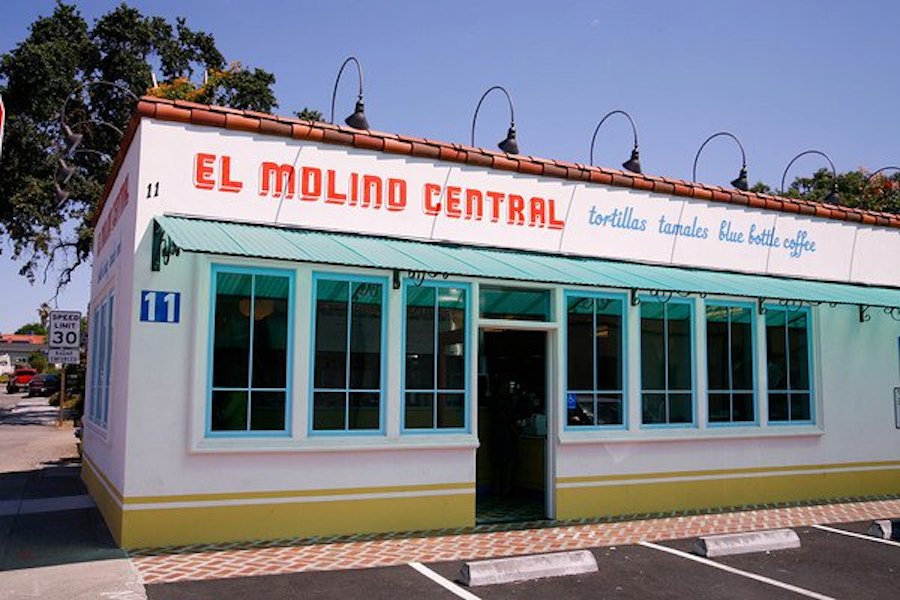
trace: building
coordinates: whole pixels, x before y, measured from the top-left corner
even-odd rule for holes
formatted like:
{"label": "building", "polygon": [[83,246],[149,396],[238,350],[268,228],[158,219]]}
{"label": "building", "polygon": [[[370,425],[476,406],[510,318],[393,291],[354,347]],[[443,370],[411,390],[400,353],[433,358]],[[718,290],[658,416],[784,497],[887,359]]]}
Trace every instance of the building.
{"label": "building", "polygon": [[143,98],[126,132],[95,227],[83,477],[119,544],[129,548],[200,542],[463,526],[509,514],[566,518],[900,492],[900,259],[900,217],[425,140],[196,104]]}
{"label": "building", "polygon": [[11,374],[18,365],[28,365],[28,361],[31,355],[36,352],[47,352],[46,336],[41,335],[6,333],[0,335],[0,375]]}

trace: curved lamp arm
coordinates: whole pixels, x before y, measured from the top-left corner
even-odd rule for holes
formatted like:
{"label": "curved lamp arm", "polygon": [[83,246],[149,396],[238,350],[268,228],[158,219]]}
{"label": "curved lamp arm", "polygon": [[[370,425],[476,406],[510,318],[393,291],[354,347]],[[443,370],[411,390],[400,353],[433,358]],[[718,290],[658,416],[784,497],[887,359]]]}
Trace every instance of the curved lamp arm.
{"label": "curved lamp arm", "polygon": [[692,181],[697,182],[697,166],[698,160],[703,149],[709,142],[717,137],[724,136],[731,138],[738,144],[742,157],[742,165],[739,177],[731,182],[736,188],[747,192],[747,177],[746,154],[743,146],[738,138],[730,132],[724,131],[720,131],[708,137],[700,146],[694,158],[692,172]]}
{"label": "curved lamp arm", "polygon": [[866,177],[863,187],[863,191],[867,188],[871,180],[877,175],[885,171],[889,170],[893,170],[900,171],[900,167],[892,166],[887,166],[879,169],[875,171]]}
{"label": "curved lamp arm", "polygon": [[590,165],[593,166],[593,157],[596,138],[601,127],[608,118],[614,115],[619,114],[625,116],[628,120],[630,122],[633,134],[633,149],[638,150],[638,137],[635,124],[631,116],[626,112],[622,110],[613,110],[608,113],[600,120],[593,133],[591,140],[589,159],[590,161]]}
{"label": "curved lamp arm", "polygon": [[501,91],[506,97],[508,101],[510,112],[510,125],[507,137],[501,144],[501,149],[508,151],[502,145],[512,141],[513,147],[509,152],[514,154],[519,152],[515,140],[515,123],[513,103],[509,94],[505,88],[501,86],[493,86],[484,93],[477,104],[473,117],[471,126],[470,145],[475,147],[475,129],[478,113],[483,102],[490,92],[497,90]]}
{"label": "curved lamp arm", "polygon": [[125,85],[104,80],[97,80],[80,83],[74,88],[69,93],[66,97],[60,110],[60,121],[65,125],[65,117],[67,105],[75,93],[96,85],[103,85],[115,88],[123,92],[129,96],[135,101],[139,100],[138,96],[130,89]]}
{"label": "curved lamp arm", "polygon": [[358,75],[358,94],[357,105],[361,104],[363,101],[363,73],[358,59],[354,56],[351,56],[345,59],[340,68],[334,85],[331,104],[331,114],[330,123],[334,123],[335,104],[338,85],[343,71],[347,64],[351,62],[355,64]]}
{"label": "curved lamp arm", "polygon": [[784,186],[786,176],[791,166],[800,158],[806,155],[814,154],[824,157],[831,167],[833,178],[832,187],[832,191],[826,199],[836,198],[837,180],[836,170],[834,164],[831,160],[825,153],[818,150],[807,150],[794,157],[788,164],[784,171],[781,179],[781,183],[779,191],[780,195],[784,197]]}

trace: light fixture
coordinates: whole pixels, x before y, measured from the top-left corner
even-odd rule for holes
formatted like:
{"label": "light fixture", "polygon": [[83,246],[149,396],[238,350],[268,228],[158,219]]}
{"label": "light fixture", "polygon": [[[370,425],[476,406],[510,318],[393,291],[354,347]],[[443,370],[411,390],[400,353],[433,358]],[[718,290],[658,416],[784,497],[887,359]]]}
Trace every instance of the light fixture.
{"label": "light fixture", "polygon": [[605,115],[600,121],[593,132],[590,149],[590,165],[593,166],[593,156],[595,143],[598,131],[606,120],[611,116],[617,114],[624,115],[630,123],[633,133],[633,147],[630,158],[621,165],[627,170],[638,174],[642,173],[638,145],[638,137],[634,121],[628,113],[622,110],[613,110]]}
{"label": "light fixture", "polygon": [[349,56],[342,64],[339,70],[335,83],[333,91],[331,107],[331,117],[330,122],[334,124],[335,103],[338,86],[343,70],[349,62],[353,62],[357,68],[358,76],[358,98],[356,103],[354,112],[345,119],[345,123],[351,127],[358,129],[368,130],[370,128],[365,113],[363,90],[363,75],[359,61],[353,56]]}
{"label": "light fixture", "polygon": [[501,86],[493,86],[486,91],[482,96],[477,105],[472,120],[470,140],[470,145],[475,147],[475,127],[479,109],[487,95],[494,90],[500,90],[507,98],[510,110],[510,124],[505,138],[498,143],[498,147],[503,151],[509,154],[519,154],[519,149],[516,134],[513,103],[509,94],[506,89]]}
{"label": "light fixture", "polygon": [[865,180],[862,188],[860,192],[860,199],[861,201],[864,194],[870,183],[876,176],[885,171],[890,170],[900,171],[900,167],[892,166],[887,166],[878,169],[867,176]]}
{"label": "light fixture", "polygon": [[697,182],[697,163],[700,155],[704,147],[712,140],[717,137],[724,136],[731,138],[737,143],[740,149],[742,157],[742,166],[737,178],[731,181],[732,186],[742,191],[746,191],[749,189],[746,156],[743,146],[736,136],[726,131],[720,131],[710,136],[702,143],[695,156],[693,164],[692,177],[692,181]]}
{"label": "light fixture", "polygon": [[[273,299],[261,298],[254,298],[253,309],[254,321],[259,321],[268,317],[274,312],[275,305]],[[239,312],[245,317],[249,317],[250,313],[250,298],[242,298],[238,304]]]}
{"label": "light fixture", "polygon": [[831,190],[824,200],[824,202],[832,204],[840,204],[841,200],[837,190],[837,176],[834,164],[831,160],[825,153],[818,150],[807,150],[797,155],[789,162],[782,175],[780,189],[780,195],[784,197],[784,187],[786,175],[794,162],[805,155],[814,154],[824,157],[828,162],[831,168],[833,177]]}
{"label": "light fixture", "polygon": [[58,165],[57,178],[60,183],[64,185],[68,183],[68,182],[74,174],[76,170],[76,168],[67,164],[62,158],[58,158]]}
{"label": "light fixture", "polygon": [[57,205],[58,206],[62,204],[69,198],[70,194],[68,191],[62,189],[58,182],[54,182],[55,198]]}

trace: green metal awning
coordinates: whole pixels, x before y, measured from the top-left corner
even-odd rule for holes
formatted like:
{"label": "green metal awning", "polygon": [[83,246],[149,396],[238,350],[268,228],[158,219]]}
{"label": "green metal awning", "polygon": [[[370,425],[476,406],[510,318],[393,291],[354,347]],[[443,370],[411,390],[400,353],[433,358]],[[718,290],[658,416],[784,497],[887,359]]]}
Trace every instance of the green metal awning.
{"label": "green metal awning", "polygon": [[181,216],[156,216],[154,227],[154,270],[180,251],[233,256],[263,258],[334,265],[407,271],[416,278],[427,275],[480,277],[505,280],[626,289],[634,293],[724,295],[787,303],[825,303],[859,305],[862,319],[868,307],[884,308],[900,321],[900,289],[827,282],[620,262],[603,259],[407,240],[289,228],[279,226],[217,221]]}

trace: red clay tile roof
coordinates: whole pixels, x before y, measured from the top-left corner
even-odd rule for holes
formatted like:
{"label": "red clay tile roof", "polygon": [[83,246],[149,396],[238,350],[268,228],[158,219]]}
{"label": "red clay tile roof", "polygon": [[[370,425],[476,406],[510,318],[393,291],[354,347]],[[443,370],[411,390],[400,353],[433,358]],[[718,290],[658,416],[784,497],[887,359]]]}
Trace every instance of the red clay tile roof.
{"label": "red clay tile roof", "polygon": [[343,126],[183,101],[144,96],[140,100],[126,130],[111,173],[95,216],[95,221],[99,216],[140,119],[149,118],[231,129],[266,135],[279,136],[438,160],[464,163],[480,167],[569,180],[585,181],[617,187],[629,188],[675,196],[689,197],[716,203],[736,204],[755,208],[807,215],[877,226],[900,228],[900,215],[742,191],[664,177],[638,174],[613,169],[523,155],[514,155],[458,144],[368,130],[358,130]]}

